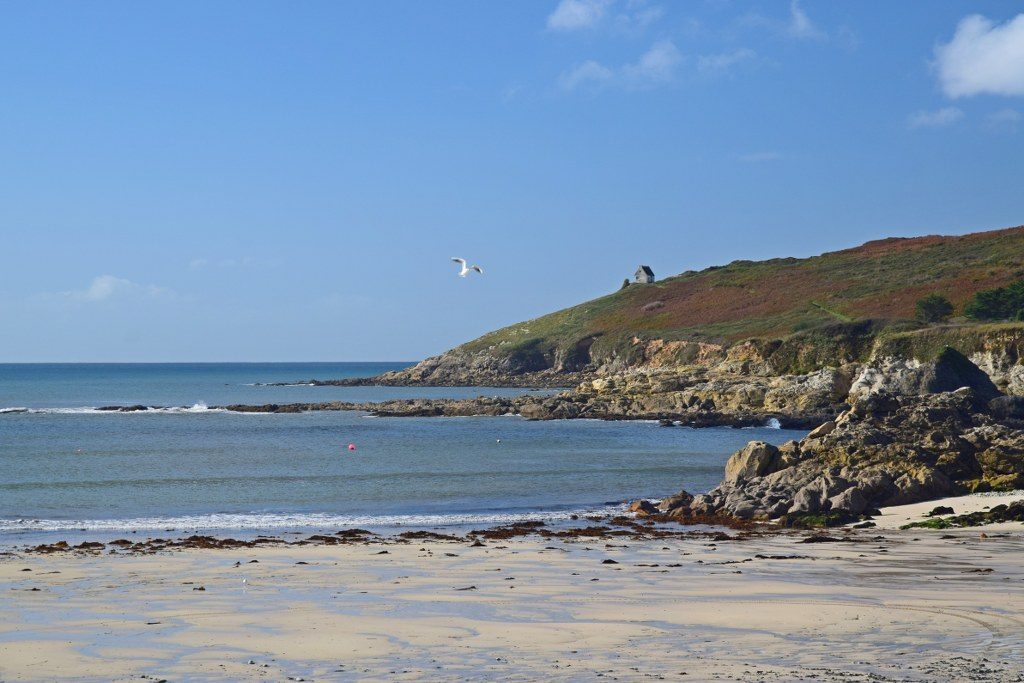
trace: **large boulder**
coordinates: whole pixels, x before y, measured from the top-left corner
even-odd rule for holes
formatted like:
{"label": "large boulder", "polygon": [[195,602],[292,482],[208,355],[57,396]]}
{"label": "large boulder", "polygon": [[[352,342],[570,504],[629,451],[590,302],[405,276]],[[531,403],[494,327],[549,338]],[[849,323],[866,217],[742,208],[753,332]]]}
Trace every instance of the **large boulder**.
{"label": "large boulder", "polygon": [[657,505],[658,511],[665,514],[670,514],[676,510],[684,508],[688,509],[694,500],[694,496],[685,491],[682,491],[677,494],[661,500]]}
{"label": "large boulder", "polygon": [[928,367],[924,374],[923,383],[926,393],[952,392],[964,387],[970,388],[980,401],[987,402],[999,396],[1000,392],[989,376],[960,352],[951,347],[947,346]]}
{"label": "large boulder", "polygon": [[860,488],[853,486],[829,499],[830,509],[844,511],[854,515],[858,515],[864,512],[868,507],[869,503]]}
{"label": "large boulder", "polygon": [[825,422],[809,432],[807,436],[808,439],[818,439],[828,435],[836,429],[836,422],[831,420]]}
{"label": "large boulder", "polygon": [[780,453],[777,447],[762,441],[753,441],[732,455],[726,463],[724,483],[735,485],[754,478],[776,471],[780,462]]}
{"label": "large boulder", "polygon": [[999,396],[990,400],[988,406],[989,410],[996,418],[1004,418],[1024,420],[1024,396]]}

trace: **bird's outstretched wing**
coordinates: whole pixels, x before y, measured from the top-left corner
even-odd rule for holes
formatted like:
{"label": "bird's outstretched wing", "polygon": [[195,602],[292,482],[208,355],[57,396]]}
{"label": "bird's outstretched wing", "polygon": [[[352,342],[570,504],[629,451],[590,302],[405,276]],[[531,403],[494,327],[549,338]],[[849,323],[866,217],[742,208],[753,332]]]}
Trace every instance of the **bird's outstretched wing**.
{"label": "bird's outstretched wing", "polygon": [[465,259],[456,257],[452,257],[451,261],[456,262],[461,264],[465,267],[466,263]]}
{"label": "bird's outstretched wing", "polygon": [[480,266],[474,265],[469,269],[477,271],[478,273],[483,274],[483,270]]}

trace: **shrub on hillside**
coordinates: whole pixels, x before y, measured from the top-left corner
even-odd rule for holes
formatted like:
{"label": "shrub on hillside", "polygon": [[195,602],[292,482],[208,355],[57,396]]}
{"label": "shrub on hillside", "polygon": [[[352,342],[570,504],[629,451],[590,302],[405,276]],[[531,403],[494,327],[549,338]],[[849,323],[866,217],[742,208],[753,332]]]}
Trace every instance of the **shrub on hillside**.
{"label": "shrub on hillside", "polygon": [[917,301],[915,307],[916,317],[923,322],[930,323],[941,322],[948,318],[953,312],[953,305],[946,297],[940,294],[930,294]]}
{"label": "shrub on hillside", "polygon": [[967,317],[977,320],[995,320],[1024,319],[1024,279],[1003,287],[979,292],[966,304],[964,312]]}

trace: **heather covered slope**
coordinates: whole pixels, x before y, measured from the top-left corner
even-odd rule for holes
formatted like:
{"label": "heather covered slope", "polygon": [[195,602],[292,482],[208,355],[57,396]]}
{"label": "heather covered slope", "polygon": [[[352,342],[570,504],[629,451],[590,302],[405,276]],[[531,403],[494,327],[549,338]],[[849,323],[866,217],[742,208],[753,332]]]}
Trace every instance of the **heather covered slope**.
{"label": "heather covered slope", "polygon": [[639,340],[697,341],[726,346],[747,338],[782,338],[831,323],[874,320],[873,328],[913,318],[915,302],[929,292],[948,295],[958,310],[975,292],[1003,285],[1024,276],[1024,226],[960,236],[931,236],[904,239],[894,238],[866,243],[862,246],[804,259],[788,258],[759,261],[735,261],[729,265],[688,272],[648,285],[635,285],[604,297],[489,333],[456,349],[461,354],[485,354],[506,361],[510,370],[577,370],[592,362],[601,363],[613,357],[628,355]]}

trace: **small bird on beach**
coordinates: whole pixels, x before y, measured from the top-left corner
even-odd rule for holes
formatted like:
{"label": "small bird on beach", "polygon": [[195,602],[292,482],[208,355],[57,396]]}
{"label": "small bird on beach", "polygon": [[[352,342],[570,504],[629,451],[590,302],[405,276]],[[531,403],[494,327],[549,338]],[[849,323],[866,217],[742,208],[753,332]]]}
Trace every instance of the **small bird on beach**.
{"label": "small bird on beach", "polygon": [[451,261],[461,264],[461,269],[459,273],[459,277],[466,277],[471,271],[475,271],[481,274],[485,271],[480,266],[476,265],[468,266],[465,259],[457,257],[452,257]]}

